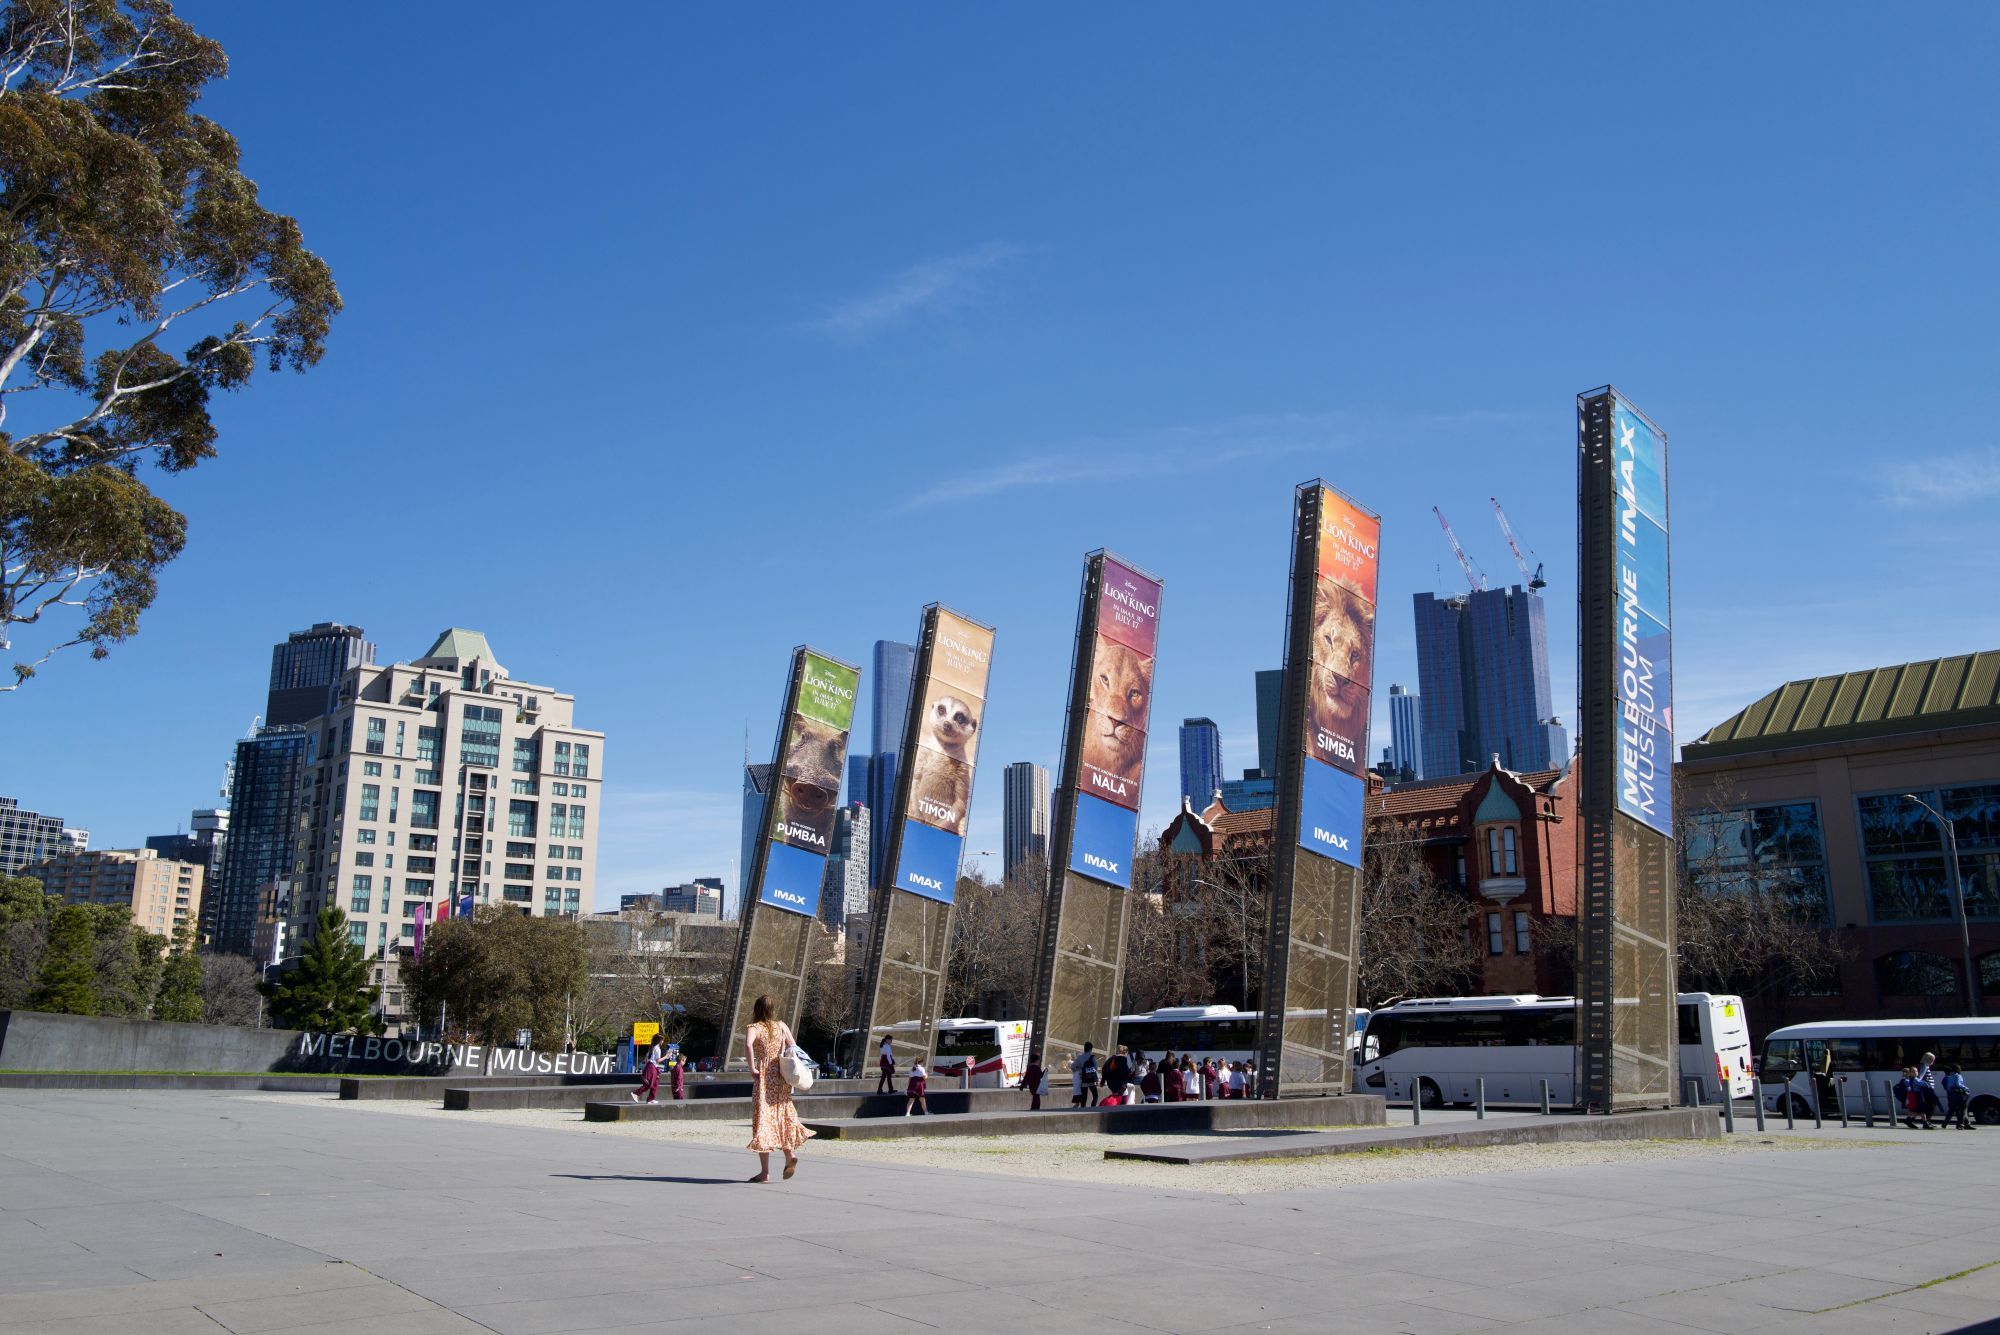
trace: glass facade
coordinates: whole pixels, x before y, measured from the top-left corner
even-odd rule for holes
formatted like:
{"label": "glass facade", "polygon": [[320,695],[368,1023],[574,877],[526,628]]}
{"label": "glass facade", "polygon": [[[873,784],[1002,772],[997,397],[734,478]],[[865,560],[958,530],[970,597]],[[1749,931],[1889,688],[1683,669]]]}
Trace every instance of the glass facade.
{"label": "glass facade", "polygon": [[252,949],[262,887],[295,874],[300,784],[312,739],[302,728],[261,729],[259,735],[238,741],[234,758],[230,835],[225,851],[217,893],[204,899],[202,918],[213,943],[219,951],[248,955]]}
{"label": "glass facade", "polygon": [[1223,782],[1223,761],[1218,727],[1212,720],[1205,718],[1185,719],[1179,732],[1181,794],[1198,813],[1213,801]]}
{"label": "glass facade", "polygon": [[1545,604],[1538,592],[1515,586],[1441,599],[1429,593],[1415,594],[1415,618],[1422,711],[1421,775],[1426,778],[1445,778],[1485,768],[1495,755],[1507,770],[1529,772],[1560,768],[1569,757],[1568,736],[1555,717],[1549,674]]}
{"label": "glass facade", "polygon": [[[1957,918],[1947,863],[1945,840],[1933,815],[1901,793],[1862,796],[1857,802],[1871,916],[1876,923],[1943,921]],[[1959,870],[1967,917],[1975,921],[2000,919],[2000,783],[1915,791],[1914,796],[1941,812],[1950,823],[1956,839]]]}
{"label": "glass facade", "polygon": [[1783,898],[1800,922],[1831,926],[1832,916],[1819,809],[1812,801],[1689,813],[1683,854],[1689,871],[1703,891],[1711,893],[1768,893]]}
{"label": "glass facade", "polygon": [[500,760],[501,714],[496,706],[467,705],[463,712],[460,746],[461,761],[468,765],[497,769]]}

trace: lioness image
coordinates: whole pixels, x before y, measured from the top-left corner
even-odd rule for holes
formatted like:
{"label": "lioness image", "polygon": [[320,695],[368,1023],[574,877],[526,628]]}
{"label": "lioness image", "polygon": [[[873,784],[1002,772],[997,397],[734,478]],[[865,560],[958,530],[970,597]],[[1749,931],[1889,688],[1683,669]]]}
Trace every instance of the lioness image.
{"label": "lioness image", "polygon": [[[1151,692],[1153,663],[1128,647],[1100,638],[1096,645],[1088,716],[1086,721],[1081,758],[1083,764],[1130,786],[1129,798],[1135,799],[1143,768]],[[1096,792],[1086,774],[1083,790]],[[1120,797],[1100,791],[1099,796]]]}

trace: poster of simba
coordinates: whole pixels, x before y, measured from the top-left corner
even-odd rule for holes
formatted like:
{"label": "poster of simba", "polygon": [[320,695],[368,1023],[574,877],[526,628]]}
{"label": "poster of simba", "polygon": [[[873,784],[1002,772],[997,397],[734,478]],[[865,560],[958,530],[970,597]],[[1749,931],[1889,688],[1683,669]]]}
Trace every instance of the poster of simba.
{"label": "poster of simba", "polygon": [[1319,578],[1315,593],[1311,649],[1310,690],[1307,705],[1306,755],[1359,775],[1365,769],[1374,631],[1372,606],[1331,578]]}

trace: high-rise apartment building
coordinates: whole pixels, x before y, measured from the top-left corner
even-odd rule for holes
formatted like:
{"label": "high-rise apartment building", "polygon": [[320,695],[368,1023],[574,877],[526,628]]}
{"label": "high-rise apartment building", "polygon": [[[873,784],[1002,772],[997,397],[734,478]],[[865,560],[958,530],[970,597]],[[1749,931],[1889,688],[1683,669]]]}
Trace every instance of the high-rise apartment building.
{"label": "high-rise apartment building", "polygon": [[[873,648],[871,698],[871,746],[865,802],[873,812],[887,814],[893,806],[899,767],[899,753],[907,720],[916,654],[915,646],[898,642],[876,641]],[[881,851],[885,841],[873,840],[870,847],[870,883],[879,879]]]}
{"label": "high-rise apartment building", "polygon": [[1258,670],[1255,675],[1255,703],[1257,723],[1258,757],[1258,777],[1273,781],[1279,769],[1279,733],[1282,711],[1283,669]]}
{"label": "high-rise apartment building", "polygon": [[1393,683],[1389,689],[1389,698],[1391,742],[1386,758],[1391,768],[1399,774],[1408,774],[1414,779],[1423,779],[1419,695],[1407,692],[1403,686]]}
{"label": "high-rise apartment building", "polygon": [[205,893],[213,893],[220,885],[221,868],[227,842],[228,813],[225,808],[194,809],[187,832],[147,837],[144,846],[171,860],[193,863],[203,868]]}
{"label": "high-rise apartment building", "polygon": [[[604,733],[574,726],[574,696],[511,678],[479,631],[452,627],[414,662],[352,668],[337,686],[335,708],[310,725],[319,743],[306,784],[311,815],[304,831],[304,877],[316,904],[335,904],[347,912],[351,939],[376,959],[394,962],[396,946],[413,942],[415,912],[424,906],[436,914],[447,902],[502,906],[537,916],[578,916],[592,901],[605,754]],[[400,992],[385,993],[385,1015],[397,1015]]]}
{"label": "high-rise apartment building", "polygon": [[1183,721],[1179,731],[1181,795],[1198,811],[1205,810],[1220,789],[1224,778],[1219,729],[1213,720],[1205,718],[1190,718]]}
{"label": "high-rise apartment building", "polygon": [[13,875],[24,865],[68,851],[82,851],[88,848],[89,834],[87,830],[66,827],[62,818],[20,808],[17,798],[0,796],[0,875]]}
{"label": "high-rise apartment building", "polygon": [[181,927],[197,923],[206,875],[198,863],[168,859],[151,849],[83,851],[71,849],[23,867],[22,874],[41,881],[44,892],[70,903],[128,906],[135,926],[171,940]]}
{"label": "high-rise apartment building", "polygon": [[1011,876],[1030,859],[1046,860],[1048,853],[1050,806],[1050,777],[1047,767],[1024,761],[1007,764],[1003,776],[1003,876]]}
{"label": "high-rise apartment building", "polygon": [[310,760],[316,755],[317,735],[301,723],[262,727],[236,743],[232,765],[231,830],[223,851],[219,878],[204,897],[199,933],[219,952],[251,954],[264,902],[276,887],[292,885],[301,871],[300,812],[311,793],[302,787]]}
{"label": "high-rise apartment building", "polygon": [[823,875],[819,905],[819,918],[828,928],[837,933],[846,933],[852,920],[869,912],[870,886],[868,872],[872,819],[870,809],[856,801],[837,809],[830,853]]}
{"label": "high-rise apartment building", "polygon": [[314,624],[310,629],[291,633],[286,641],[274,647],[264,723],[270,725],[304,723],[326,714],[333,706],[333,690],[347,672],[374,662],[375,645],[365,642],[361,629],[331,622]]}
{"label": "high-rise apartment building", "polygon": [[1441,598],[1425,592],[1414,596],[1421,700],[1422,774],[1428,779],[1448,778],[1486,767],[1495,755],[1504,768],[1520,773],[1562,768],[1568,758],[1568,736],[1555,715],[1550,687],[1545,608],[1539,591],[1515,586]]}

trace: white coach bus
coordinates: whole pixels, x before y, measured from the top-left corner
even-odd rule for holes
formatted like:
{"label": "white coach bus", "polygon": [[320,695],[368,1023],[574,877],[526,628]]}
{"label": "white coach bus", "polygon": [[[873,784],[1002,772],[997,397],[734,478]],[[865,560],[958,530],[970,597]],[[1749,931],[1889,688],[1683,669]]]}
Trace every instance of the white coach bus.
{"label": "white coach bus", "polygon": [[1872,1107],[1887,1111],[1892,1103],[1888,1087],[1901,1077],[1902,1067],[1919,1065],[1924,1054],[1934,1054],[1936,1072],[1956,1064],[1968,1085],[1971,1118],[1985,1125],[2000,1125],[2000,1018],[1949,1018],[1813,1022],[1783,1027],[1766,1036],[1760,1070],[1767,1107],[1782,1112],[1789,1097],[1795,1115],[1811,1116],[1816,1100],[1825,1117],[1837,1116],[1843,1101],[1851,1117],[1864,1115]]}
{"label": "white coach bus", "polygon": [[[1474,1101],[1476,1080],[1485,1079],[1485,1100],[1492,1105],[1537,1105],[1542,1081],[1548,1081],[1552,1106],[1574,1106],[1576,998],[1527,995],[1413,999],[1375,1012],[1364,1033],[1355,1078],[1356,1091],[1407,1100],[1415,1089],[1426,1107]],[[1703,1102],[1719,1102],[1726,1088],[1730,1099],[1751,1097],[1755,1090],[1748,1026],[1740,997],[1705,993],[1678,994],[1678,1079],[1673,1098],[1679,1102],[1687,1080],[1698,1080]]]}

